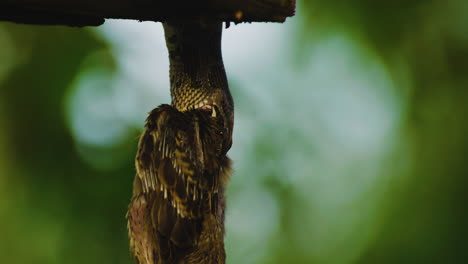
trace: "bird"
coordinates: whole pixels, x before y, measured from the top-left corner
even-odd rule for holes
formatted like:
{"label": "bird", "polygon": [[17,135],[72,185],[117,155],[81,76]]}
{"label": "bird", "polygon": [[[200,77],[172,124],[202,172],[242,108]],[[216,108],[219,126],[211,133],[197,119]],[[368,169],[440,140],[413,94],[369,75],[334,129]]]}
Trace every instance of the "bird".
{"label": "bird", "polygon": [[145,129],[141,135],[135,160],[136,173],[133,185],[133,193],[127,213],[127,222],[130,241],[130,251],[136,264],[224,264],[226,257],[224,246],[224,223],[226,203],[225,191],[232,172],[231,161],[227,154],[232,145],[232,137],[234,108],[232,97],[229,90],[220,51],[221,31],[221,23],[191,23],[165,22],[164,26],[169,54],[172,103],[163,104],[152,110],[146,120]]}

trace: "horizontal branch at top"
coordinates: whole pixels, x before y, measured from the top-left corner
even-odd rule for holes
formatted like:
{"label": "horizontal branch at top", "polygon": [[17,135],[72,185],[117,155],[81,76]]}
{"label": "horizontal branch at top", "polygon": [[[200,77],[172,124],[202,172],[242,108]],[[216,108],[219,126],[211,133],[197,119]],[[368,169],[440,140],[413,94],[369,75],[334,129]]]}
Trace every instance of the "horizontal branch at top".
{"label": "horizontal branch at top", "polygon": [[243,22],[284,22],[286,18],[295,15],[295,0],[0,0],[0,20],[31,24],[51,24],[75,26],[96,26],[104,23],[104,18],[132,19],[142,21],[157,21],[205,18],[222,21]]}

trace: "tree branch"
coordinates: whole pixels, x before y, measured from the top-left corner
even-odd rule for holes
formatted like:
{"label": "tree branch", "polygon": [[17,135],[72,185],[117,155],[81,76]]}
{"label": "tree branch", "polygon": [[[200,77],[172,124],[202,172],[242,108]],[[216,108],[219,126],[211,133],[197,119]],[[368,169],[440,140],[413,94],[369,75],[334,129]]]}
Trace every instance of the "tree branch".
{"label": "tree branch", "polygon": [[0,0],[0,20],[31,24],[50,24],[76,26],[97,26],[102,24],[106,18],[132,19],[142,21],[165,21],[169,19],[186,20],[200,17],[209,18],[219,21],[248,22],[284,22],[287,17],[295,15],[295,0],[177,0],[52,0]]}

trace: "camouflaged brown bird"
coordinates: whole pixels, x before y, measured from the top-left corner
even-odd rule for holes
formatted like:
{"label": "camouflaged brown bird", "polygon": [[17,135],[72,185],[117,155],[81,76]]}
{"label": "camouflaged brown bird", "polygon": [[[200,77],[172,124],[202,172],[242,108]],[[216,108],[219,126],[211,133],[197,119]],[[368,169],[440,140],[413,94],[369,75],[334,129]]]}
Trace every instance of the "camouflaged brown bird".
{"label": "camouflaged brown bird", "polygon": [[127,214],[130,243],[130,250],[137,264],[225,264],[224,231],[225,189],[231,173],[231,161],[226,155],[232,144],[233,112],[233,101],[229,91],[221,55],[221,23],[166,23],[164,25],[170,60],[170,72],[172,105],[162,105],[151,111],[147,119],[145,129],[140,139],[135,163],[137,172],[134,180],[133,195]]}

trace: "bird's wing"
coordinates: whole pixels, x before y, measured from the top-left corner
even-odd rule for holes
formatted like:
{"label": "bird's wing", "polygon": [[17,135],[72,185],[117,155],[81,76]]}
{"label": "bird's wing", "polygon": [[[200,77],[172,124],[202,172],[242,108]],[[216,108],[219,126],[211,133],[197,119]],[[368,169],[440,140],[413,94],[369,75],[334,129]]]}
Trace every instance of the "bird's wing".
{"label": "bird's wing", "polygon": [[154,195],[151,211],[152,219],[155,228],[162,237],[159,239],[169,239],[176,245],[180,247],[193,246],[197,240],[203,215],[217,209],[218,187],[220,176],[228,173],[223,171],[229,166],[229,159],[221,153],[223,142],[223,120],[211,117],[209,113],[201,110],[195,110],[187,112],[180,112],[170,105],[162,105],[151,112],[147,120],[146,128],[140,139],[136,162],[137,175],[140,182],[142,193]]}
{"label": "bird's wing", "polygon": [[162,193],[164,198],[171,204],[182,218],[196,218],[202,214],[202,210],[204,198],[211,199],[211,195],[216,193],[217,187],[217,180],[220,168],[219,159],[219,153],[222,143],[217,141],[218,122],[211,120],[209,116],[201,111],[181,112],[168,105],[162,105],[151,112],[147,120],[146,129],[142,135],[139,144],[139,149],[136,159],[137,176],[141,179],[143,192],[156,191]]}
{"label": "bird's wing", "polygon": [[[146,223],[150,222],[155,249],[161,259],[175,259],[186,250],[197,246],[201,235],[204,218],[207,214],[216,215],[223,212],[217,212],[219,198],[218,185],[224,185],[230,173],[230,161],[223,152],[225,139],[227,135],[223,134],[223,120],[219,118],[212,118],[208,112],[200,110],[181,112],[169,105],[162,105],[152,111],[147,119],[146,128],[140,139],[136,162],[137,175],[135,179],[134,198],[129,209],[129,229],[134,235],[138,234],[130,230],[138,230],[130,225],[138,225],[137,221]],[[135,209],[142,205],[142,201],[136,199],[143,199],[147,209],[139,211]],[[141,248],[140,252],[147,252],[147,248]],[[152,255],[149,253],[140,253],[141,256]],[[135,248],[139,247],[135,241]]]}

